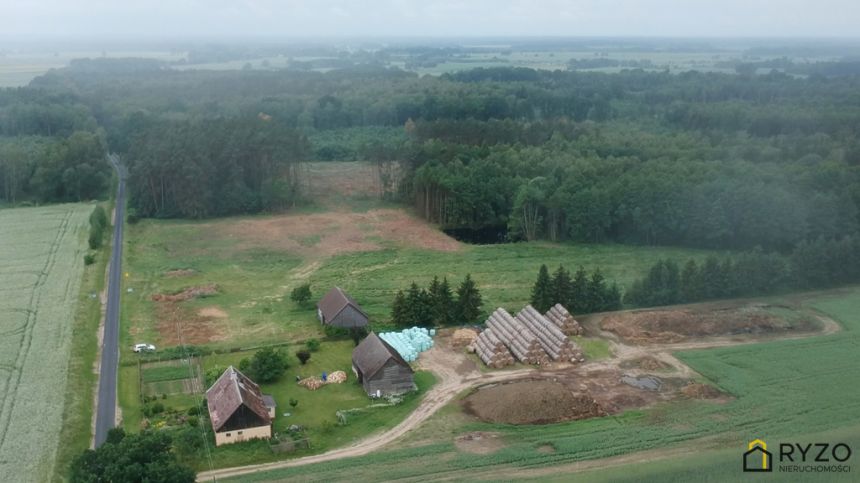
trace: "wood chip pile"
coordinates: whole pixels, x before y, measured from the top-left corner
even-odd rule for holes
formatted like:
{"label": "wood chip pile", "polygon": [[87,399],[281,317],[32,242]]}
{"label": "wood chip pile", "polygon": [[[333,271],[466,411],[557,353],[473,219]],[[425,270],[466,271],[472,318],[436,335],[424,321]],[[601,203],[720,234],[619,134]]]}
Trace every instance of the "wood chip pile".
{"label": "wood chip pile", "polygon": [[347,379],[347,374],[343,371],[336,371],[327,375],[326,381],[323,381],[319,376],[313,376],[300,380],[298,384],[310,390],[316,390],[327,384],[337,384],[345,382]]}
{"label": "wood chip pile", "polygon": [[321,378],[314,376],[300,380],[298,384],[310,390],[316,390],[325,385]]}
{"label": "wood chip pile", "polygon": [[501,368],[510,365],[514,363],[514,357],[504,344],[495,334],[490,327],[479,334],[476,340],[476,352],[481,359],[487,366],[495,368]]}
{"label": "wood chip pile", "polygon": [[583,329],[580,325],[567,310],[567,309],[560,304],[556,304],[555,306],[551,307],[545,315],[545,317],[555,324],[565,335],[583,335]]}
{"label": "wood chip pile", "polygon": [[493,330],[494,334],[504,343],[519,361],[528,364],[541,364],[549,362],[549,358],[536,335],[529,330],[519,321],[514,318],[504,308],[499,308],[486,320],[486,326]]}
{"label": "wood chip pile", "polygon": [[530,305],[528,305],[517,314],[516,319],[522,323],[529,331],[535,335],[544,351],[549,355],[552,360],[566,362],[574,362],[578,360],[574,351],[575,346],[561,330],[555,324],[551,322]]}

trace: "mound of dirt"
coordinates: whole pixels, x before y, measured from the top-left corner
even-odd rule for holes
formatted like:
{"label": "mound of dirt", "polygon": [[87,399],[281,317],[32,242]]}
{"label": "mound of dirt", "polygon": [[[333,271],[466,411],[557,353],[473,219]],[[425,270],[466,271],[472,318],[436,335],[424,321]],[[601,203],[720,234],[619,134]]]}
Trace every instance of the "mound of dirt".
{"label": "mound of dirt", "polygon": [[485,422],[512,424],[546,424],[602,416],[604,412],[598,403],[588,395],[572,393],[564,384],[545,380],[525,380],[483,387],[464,399],[462,404],[466,412]]}
{"label": "mound of dirt", "polygon": [[626,369],[637,368],[648,371],[653,371],[664,370],[670,368],[669,365],[651,356],[646,356],[644,357],[622,362],[619,367]]}
{"label": "mound of dirt", "polygon": [[692,399],[716,399],[725,396],[722,392],[710,385],[699,383],[689,383],[681,389],[681,393],[685,396]]}
{"label": "mound of dirt", "polygon": [[458,436],[455,440],[455,444],[459,450],[474,454],[480,454],[484,455],[493,453],[505,447],[505,443],[502,439],[502,435],[498,433],[486,432],[472,432]]}
{"label": "mound of dirt", "polygon": [[208,284],[200,286],[186,288],[174,294],[153,294],[150,300],[162,302],[176,302],[189,300],[194,298],[214,295],[218,293],[218,288],[217,284]]}
{"label": "mound of dirt", "polygon": [[674,343],[697,337],[737,335],[738,334],[761,334],[791,330],[810,330],[813,326],[810,320],[801,319],[792,324],[774,313],[769,312],[767,306],[758,305],[709,310],[704,308],[665,310],[645,310],[612,314],[603,318],[600,323],[602,329],[613,332],[629,342],[636,343]]}

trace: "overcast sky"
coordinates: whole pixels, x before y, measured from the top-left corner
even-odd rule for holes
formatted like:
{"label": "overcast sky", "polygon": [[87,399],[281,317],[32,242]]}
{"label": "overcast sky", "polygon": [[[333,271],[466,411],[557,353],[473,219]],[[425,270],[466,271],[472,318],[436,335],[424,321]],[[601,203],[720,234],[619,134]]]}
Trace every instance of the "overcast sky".
{"label": "overcast sky", "polygon": [[109,36],[158,38],[163,37],[216,37],[401,36],[777,36],[831,37],[860,35],[860,0],[458,0],[82,0],[0,0],[0,35],[28,37]]}

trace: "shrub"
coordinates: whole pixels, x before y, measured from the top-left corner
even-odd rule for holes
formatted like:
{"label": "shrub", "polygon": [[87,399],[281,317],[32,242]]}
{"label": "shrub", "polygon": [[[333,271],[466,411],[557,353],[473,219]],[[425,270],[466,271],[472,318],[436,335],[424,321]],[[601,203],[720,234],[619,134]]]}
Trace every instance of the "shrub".
{"label": "shrub", "polygon": [[296,352],[296,356],[299,360],[302,365],[305,365],[307,362],[311,357],[311,353],[307,350],[300,350]]}
{"label": "shrub", "polygon": [[318,352],[320,348],[320,341],[316,339],[311,339],[306,342],[307,351],[308,350],[311,352]]}
{"label": "shrub", "polygon": [[84,255],[84,262],[87,266],[91,265],[95,263],[95,255],[91,253],[89,253]]}
{"label": "shrub", "polygon": [[293,398],[290,398],[289,400],[289,404],[292,408],[296,408],[298,404],[298,400]]}
{"label": "shrub", "polygon": [[300,306],[304,306],[312,297],[312,293],[310,288],[310,284],[306,283],[296,287],[292,290],[290,297],[296,304]]}
{"label": "shrub", "polygon": [[246,373],[257,382],[268,383],[277,380],[289,366],[286,355],[281,350],[270,348],[265,348],[256,352],[251,359],[243,359],[240,363],[240,370]]}

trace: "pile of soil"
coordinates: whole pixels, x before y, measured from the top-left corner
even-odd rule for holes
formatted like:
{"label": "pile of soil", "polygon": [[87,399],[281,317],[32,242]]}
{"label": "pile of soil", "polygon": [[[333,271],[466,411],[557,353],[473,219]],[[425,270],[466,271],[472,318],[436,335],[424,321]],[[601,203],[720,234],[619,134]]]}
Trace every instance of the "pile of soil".
{"label": "pile of soil", "polygon": [[172,294],[153,294],[151,298],[153,301],[166,302],[175,302],[184,301],[199,297],[211,296],[218,293],[218,288],[217,284],[208,284],[200,286],[186,288],[179,292]]}
{"label": "pile of soil", "polygon": [[680,342],[690,338],[710,336],[721,336],[741,334],[760,334],[790,330],[806,330],[813,327],[811,321],[800,321],[794,325],[774,314],[767,311],[768,306],[749,306],[745,307],[709,310],[705,309],[646,310],[612,314],[603,318],[600,323],[602,329],[613,332],[631,343],[671,343]]}
{"label": "pile of soil", "polygon": [[651,356],[646,356],[641,358],[625,361],[620,365],[623,369],[637,368],[648,371],[654,371],[665,370],[671,367],[669,365]]}
{"label": "pile of soil", "polygon": [[480,388],[463,400],[463,406],[466,412],[485,422],[512,424],[545,424],[596,417],[605,414],[599,404],[586,394],[574,394],[564,384],[545,380],[523,380]]}
{"label": "pile of soil", "polygon": [[724,396],[722,392],[710,385],[699,383],[690,383],[681,389],[682,394],[687,397],[693,399],[713,399],[720,398]]}

